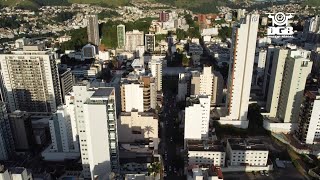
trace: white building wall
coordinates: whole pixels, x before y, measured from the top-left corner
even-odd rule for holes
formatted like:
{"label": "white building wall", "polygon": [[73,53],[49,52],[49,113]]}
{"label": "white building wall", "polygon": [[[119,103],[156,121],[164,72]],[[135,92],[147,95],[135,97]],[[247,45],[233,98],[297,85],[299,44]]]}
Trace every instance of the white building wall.
{"label": "white building wall", "polygon": [[82,148],[88,149],[89,162],[91,175],[91,179],[94,179],[95,176],[99,176],[101,178],[111,173],[110,157],[109,144],[110,146],[109,139],[108,131],[107,114],[106,105],[94,104],[84,104],[84,117],[86,129],[86,134],[87,146]]}
{"label": "white building wall", "polygon": [[241,23],[239,27],[235,27],[233,33],[233,44],[231,52],[233,53],[230,57],[231,64],[229,70],[228,95],[227,102],[228,114],[227,118],[231,120],[247,121],[247,116],[252,77],[254,61],[256,42],[258,27],[259,19],[259,15],[255,14],[246,16],[246,21]]}
{"label": "white building wall", "polygon": [[200,89],[199,93],[202,95],[208,95],[212,96],[213,89],[212,91],[213,85],[213,80],[212,67],[210,66],[208,67],[203,67],[203,71],[201,75],[200,76]]}
{"label": "white building wall", "polygon": [[152,59],[149,63],[149,67],[151,71],[152,77],[155,77],[156,78],[157,90],[158,91],[162,91],[162,68],[163,64],[162,63],[162,59]]}
{"label": "white building wall", "polygon": [[267,98],[266,109],[269,114],[270,117],[276,117],[281,89],[281,88],[283,77],[284,68],[286,60],[288,54],[288,50],[287,49],[279,48],[275,48],[274,51],[274,57],[272,61],[272,67],[270,76],[269,87]]}
{"label": "white building wall", "polygon": [[316,100],[314,100],[313,105],[312,113],[310,119],[308,127],[308,129],[306,137],[306,143],[309,144],[313,144],[315,141],[320,139],[320,100],[318,99]]}
{"label": "white building wall", "polygon": [[185,114],[185,124],[184,135],[184,139],[198,139],[200,140],[204,138],[208,137],[209,124],[210,116],[210,104],[211,96],[201,96],[203,97],[199,97],[200,103],[201,104],[193,104],[192,106],[186,107]]}
{"label": "white building wall", "polygon": [[226,166],[225,165],[225,158],[226,154],[225,152],[213,151],[188,151],[188,164],[189,166],[194,165],[212,165],[222,167]]}
{"label": "white building wall", "polygon": [[126,36],[125,41],[126,42],[125,49],[127,51],[131,51],[131,52],[135,51],[137,46],[144,46],[144,33],[142,31],[134,30],[132,31],[126,32]]}
{"label": "white building wall", "polygon": [[133,110],[131,109],[136,109],[140,112],[143,112],[143,86],[139,84],[124,84],[125,92],[125,110],[126,112],[130,112]]}
{"label": "white building wall", "polygon": [[286,123],[297,123],[298,119],[300,106],[302,102],[303,98],[303,93],[305,88],[306,80],[311,71],[312,66],[312,62],[308,59],[304,58],[300,56],[295,56],[296,52],[291,50],[290,57],[287,58],[285,66],[284,75],[282,83],[280,96],[279,101],[277,116],[279,118]]}

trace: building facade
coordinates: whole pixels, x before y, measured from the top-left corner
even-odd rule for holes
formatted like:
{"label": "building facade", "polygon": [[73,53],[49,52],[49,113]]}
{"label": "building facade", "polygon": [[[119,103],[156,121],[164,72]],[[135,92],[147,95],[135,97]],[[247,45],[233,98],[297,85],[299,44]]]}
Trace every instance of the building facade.
{"label": "building facade", "polygon": [[145,37],[145,50],[149,52],[153,52],[155,49],[155,34],[146,34]]}
{"label": "building facade", "polygon": [[319,112],[320,104],[320,96],[319,92],[307,91],[304,96],[304,100],[301,107],[299,117],[299,124],[298,128],[295,133],[296,133],[296,137],[303,143],[310,144],[315,144],[319,143],[320,135],[320,110]]}
{"label": "building facade", "polygon": [[[253,70],[255,51],[257,35],[259,20],[259,15],[255,14],[250,14],[252,15],[247,15],[245,19],[243,19],[239,25],[235,26],[233,30],[231,51],[229,72],[228,81],[228,89],[226,103],[228,111],[227,119],[231,120],[242,121],[247,121],[247,115],[249,103],[249,97],[250,93]],[[243,127],[246,127],[248,125],[244,123]]]}
{"label": "building facade", "polygon": [[187,99],[187,106],[185,110],[185,120],[184,135],[184,139],[192,139],[197,140],[206,139],[208,136],[209,127],[210,113],[210,104],[211,96],[203,95],[198,95],[200,96],[195,96],[188,98]]}
{"label": "building facade", "polygon": [[73,87],[73,94],[66,98],[67,102],[66,104],[70,106],[68,110],[71,119],[75,118],[77,125],[77,134],[79,138],[81,157],[83,168],[83,177],[93,179],[97,178],[100,179],[107,179],[107,178],[111,172],[118,173],[119,171],[119,162],[117,129],[116,100],[115,91],[113,87],[108,87],[90,86],[89,82],[84,81],[78,84]]}
{"label": "building facade", "polygon": [[157,91],[162,91],[162,75],[163,67],[163,63],[162,59],[151,59],[151,61],[149,63],[149,68],[151,71],[151,76],[155,78],[156,82]]}
{"label": "building facade", "polygon": [[228,139],[227,142],[227,155],[230,162],[231,163],[227,165],[234,166],[242,166],[246,165],[253,166],[265,166],[267,165],[268,157],[269,152],[265,145],[259,140],[251,139],[234,138],[232,139]]}
{"label": "building facade", "polygon": [[126,36],[125,40],[126,44],[125,49],[127,51],[134,52],[138,46],[144,46],[144,32],[136,30],[132,30],[134,31],[130,31],[126,32]]}
{"label": "building facade", "polygon": [[117,36],[118,48],[120,49],[124,49],[126,44],[126,36],[125,25],[121,24],[117,26]]}
{"label": "building facade", "polygon": [[101,45],[100,44],[99,28],[98,15],[92,14],[88,15],[87,16],[87,30],[88,38],[88,42],[93,44],[97,46]]}
{"label": "building facade", "polygon": [[1,68],[2,68],[1,73],[3,80],[7,98],[8,107],[11,112],[18,110],[30,112],[55,112],[57,105],[61,104],[62,100],[57,66],[56,64],[57,54],[50,50],[46,50],[43,44],[39,44],[35,45],[25,46],[23,50],[13,51],[9,54],[0,54]]}

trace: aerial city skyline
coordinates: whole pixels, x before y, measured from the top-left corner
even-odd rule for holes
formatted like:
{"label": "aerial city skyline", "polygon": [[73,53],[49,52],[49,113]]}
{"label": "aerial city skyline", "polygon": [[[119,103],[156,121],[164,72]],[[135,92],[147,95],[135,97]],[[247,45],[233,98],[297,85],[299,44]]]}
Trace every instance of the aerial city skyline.
{"label": "aerial city skyline", "polygon": [[154,1],[144,0],[75,3],[65,0],[50,2],[29,0],[27,5],[21,2],[0,2],[0,180],[62,179],[127,180],[162,180],[185,179],[189,180],[232,179],[320,179],[320,83],[320,3],[311,0],[297,1],[204,1],[194,2],[190,0],[169,2],[160,0]]}

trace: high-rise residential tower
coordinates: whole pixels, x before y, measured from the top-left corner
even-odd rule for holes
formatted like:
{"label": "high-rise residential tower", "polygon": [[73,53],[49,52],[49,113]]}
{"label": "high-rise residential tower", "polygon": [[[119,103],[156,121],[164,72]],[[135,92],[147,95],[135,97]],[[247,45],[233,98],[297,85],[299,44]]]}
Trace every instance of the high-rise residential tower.
{"label": "high-rise residential tower", "polygon": [[144,32],[142,31],[136,30],[132,30],[134,31],[130,31],[126,32],[126,36],[125,41],[126,42],[125,49],[126,51],[130,51],[132,52],[136,50],[138,46],[144,46]]}
{"label": "high-rise residential tower", "polygon": [[307,91],[304,96],[304,99],[300,110],[299,119],[299,124],[298,128],[295,133],[295,134],[299,140],[303,143],[310,144],[318,143],[320,138],[320,110],[319,112],[320,106],[320,95],[318,91]]}
{"label": "high-rise residential tower", "polygon": [[149,52],[153,52],[155,49],[155,34],[145,34],[145,50]]}
{"label": "high-rise residential tower", "polygon": [[259,20],[259,14],[251,14],[246,16],[246,18],[241,20],[241,23],[235,26],[233,30],[231,51],[229,72],[228,81],[228,90],[226,103],[228,111],[226,119],[236,121],[242,121],[241,127],[247,128],[247,114],[248,112],[249,100],[254,61],[257,35]]}
{"label": "high-rise residential tower", "polygon": [[18,110],[30,112],[55,112],[57,105],[61,104],[62,101],[60,87],[58,71],[56,63],[57,53],[50,50],[45,49],[44,44],[38,44],[34,45],[23,46],[23,50],[12,51],[6,54],[0,54],[1,74],[3,80],[8,107],[11,112]]}
{"label": "high-rise residential tower", "polygon": [[152,77],[155,77],[157,87],[157,91],[162,91],[162,73],[163,63],[162,59],[152,59],[149,63],[149,68],[151,71]]}
{"label": "high-rise residential tower", "polygon": [[119,173],[119,157],[117,131],[116,100],[115,91],[113,87],[91,87],[89,82],[85,81],[74,86],[71,95],[66,96],[66,104],[71,107],[67,110],[70,115],[70,119],[75,118],[77,127],[77,134],[79,138],[81,157],[83,168],[83,174],[84,178],[97,179],[108,179],[111,172]]}
{"label": "high-rise residential tower", "polygon": [[281,89],[277,114],[278,119],[285,123],[297,123],[298,121],[300,106],[303,100],[303,96],[307,78],[311,72],[312,64],[311,60],[303,56],[309,52],[303,51],[298,50],[296,51],[290,51],[290,56],[287,57],[282,81]]}
{"label": "high-rise residential tower", "polygon": [[99,27],[98,16],[95,14],[90,14],[86,16],[87,18],[87,30],[88,38],[88,42],[93,44],[97,46],[101,45],[100,44]]}
{"label": "high-rise residential tower", "polygon": [[126,38],[125,25],[121,24],[117,26],[117,36],[118,48],[120,49],[124,49],[126,44]]}

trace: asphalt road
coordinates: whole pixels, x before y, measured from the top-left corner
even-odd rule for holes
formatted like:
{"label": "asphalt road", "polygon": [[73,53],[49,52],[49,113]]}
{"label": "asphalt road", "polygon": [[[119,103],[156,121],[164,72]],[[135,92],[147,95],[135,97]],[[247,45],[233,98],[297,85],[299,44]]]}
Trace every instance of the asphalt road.
{"label": "asphalt road", "polygon": [[178,141],[177,137],[178,130],[174,123],[175,121],[175,117],[177,116],[178,112],[178,108],[176,107],[175,96],[172,92],[168,91],[164,93],[163,111],[160,117],[161,123],[163,125],[161,128],[162,150],[162,156],[164,160],[164,175],[165,179],[171,180],[172,179],[183,179],[182,174],[183,176],[183,166],[180,159],[179,158],[179,147],[177,148]]}

